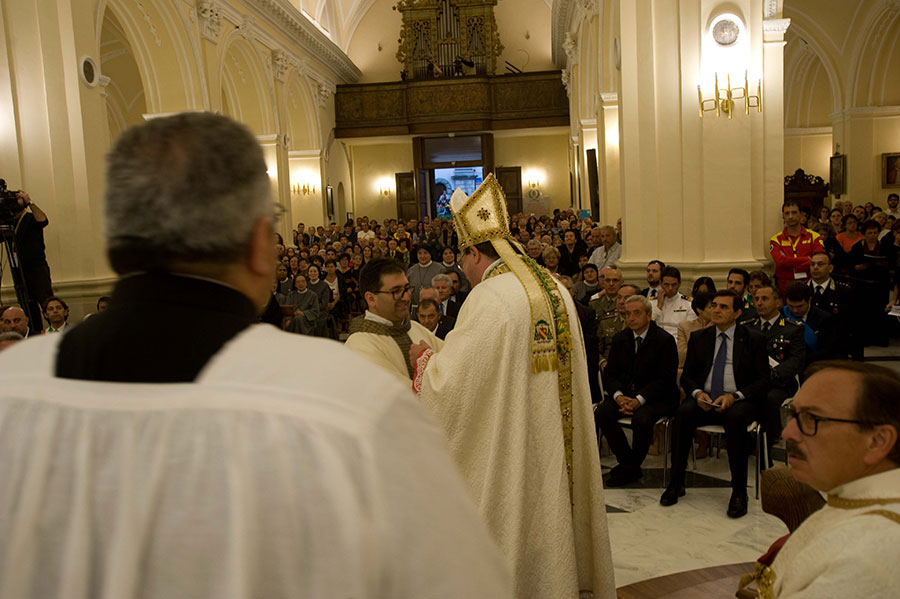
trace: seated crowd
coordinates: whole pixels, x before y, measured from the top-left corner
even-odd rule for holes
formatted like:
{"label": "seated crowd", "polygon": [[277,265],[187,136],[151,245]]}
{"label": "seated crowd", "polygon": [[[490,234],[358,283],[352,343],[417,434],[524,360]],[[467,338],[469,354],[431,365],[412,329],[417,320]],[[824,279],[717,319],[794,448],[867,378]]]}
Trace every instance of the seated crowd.
{"label": "seated crowd", "polygon": [[[766,432],[769,450],[781,434],[782,404],[797,392],[804,370],[813,362],[841,358],[861,359],[865,345],[886,344],[890,324],[884,310],[897,303],[900,278],[900,224],[897,194],[888,196],[888,210],[840,202],[816,215],[790,201],[783,206],[784,230],[771,238],[775,274],[732,268],[727,277],[727,289],[719,289],[708,275],[693,280],[689,295],[683,295],[680,269],[659,259],[648,262],[645,281],[626,281],[616,265],[621,255],[621,220],[614,226],[599,226],[569,210],[555,211],[553,216],[513,215],[510,230],[527,255],[561,279],[576,301],[587,350],[598,434],[605,437],[618,462],[607,479],[607,486],[622,486],[642,477],[641,466],[648,452],[660,453],[658,421],[674,417],[671,481],[659,502],[672,506],[683,493],[686,466],[698,426],[717,423],[724,427],[733,489],[727,515],[740,518],[747,510],[746,482],[749,447],[748,426],[757,421]],[[376,337],[357,336],[353,344],[373,343],[414,317],[413,337],[437,347],[452,329],[471,285],[457,262],[457,236],[449,219],[380,222],[362,217],[341,227],[334,223],[309,229],[299,222],[289,243],[277,236],[277,275],[263,320],[297,334],[337,338],[343,333],[376,333]],[[42,304],[48,328],[36,328],[18,307],[4,307],[0,313],[0,348],[30,334],[59,332],[67,328],[68,308],[63,300],[52,296]],[[408,363],[398,359],[396,364],[383,364],[402,378],[409,376]],[[385,276],[398,279],[397,291],[380,291]],[[365,266],[376,263],[379,276],[365,276]],[[634,432],[630,445],[623,431],[623,418]],[[697,435],[702,458],[708,437]],[[100,298],[98,312],[108,305],[108,298]],[[359,315],[376,315],[363,325]]]}

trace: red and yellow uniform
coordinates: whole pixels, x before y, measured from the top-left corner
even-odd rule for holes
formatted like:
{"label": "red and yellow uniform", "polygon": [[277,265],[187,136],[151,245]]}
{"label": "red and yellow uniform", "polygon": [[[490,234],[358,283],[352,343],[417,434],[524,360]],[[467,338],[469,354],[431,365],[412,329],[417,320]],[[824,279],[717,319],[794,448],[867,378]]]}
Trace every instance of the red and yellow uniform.
{"label": "red and yellow uniform", "polygon": [[787,285],[796,280],[806,281],[810,275],[810,257],[813,253],[824,251],[821,236],[817,233],[802,227],[799,236],[790,236],[786,228],[772,237],[770,241],[770,252],[776,266],[775,275],[779,290],[783,298]]}

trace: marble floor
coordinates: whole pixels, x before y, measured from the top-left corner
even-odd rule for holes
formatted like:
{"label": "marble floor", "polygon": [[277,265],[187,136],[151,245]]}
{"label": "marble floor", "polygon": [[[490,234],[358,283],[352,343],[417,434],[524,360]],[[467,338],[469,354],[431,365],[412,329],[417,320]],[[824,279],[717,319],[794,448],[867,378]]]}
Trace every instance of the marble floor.
{"label": "marble floor", "polygon": [[[697,461],[697,470],[692,474],[690,461],[688,465],[687,494],[674,506],[664,507],[658,504],[663,488],[663,456],[648,456],[644,466],[644,478],[624,488],[606,490],[607,511],[617,587],[668,574],[706,567],[753,561],[767,550],[773,541],[787,533],[787,527],[778,519],[762,512],[759,501],[755,499],[754,478],[755,460],[750,458],[748,481],[748,515],[735,520],[725,514],[730,493],[730,476],[725,448],[717,459],[714,452],[710,457]],[[885,366],[900,372],[900,341],[894,339],[889,347],[866,348],[865,361]],[[601,462],[605,473],[617,463],[604,444]]]}

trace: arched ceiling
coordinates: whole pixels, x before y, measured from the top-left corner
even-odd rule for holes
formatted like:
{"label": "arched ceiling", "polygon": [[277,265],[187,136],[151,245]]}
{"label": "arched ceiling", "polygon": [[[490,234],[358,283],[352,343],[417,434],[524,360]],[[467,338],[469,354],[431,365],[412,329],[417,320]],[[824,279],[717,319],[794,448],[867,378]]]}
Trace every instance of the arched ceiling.
{"label": "arched ceiling", "polygon": [[[393,9],[398,0],[289,0],[294,6],[326,32],[363,72],[362,81],[386,81],[399,79],[400,67],[395,58],[401,22],[400,14]],[[495,12],[501,39],[506,49],[498,62],[508,61],[523,70],[532,71],[556,68],[551,59],[550,13],[552,0],[498,0]]]}
{"label": "arched ceiling", "polygon": [[[791,19],[791,25],[786,35],[785,62],[785,98],[794,100],[786,105],[786,120],[802,126],[813,126],[823,120],[823,115],[857,107],[900,105],[900,80],[890,75],[900,58],[900,0],[784,0],[784,16]],[[818,103],[831,102],[829,107],[816,107],[801,100],[812,96]]]}

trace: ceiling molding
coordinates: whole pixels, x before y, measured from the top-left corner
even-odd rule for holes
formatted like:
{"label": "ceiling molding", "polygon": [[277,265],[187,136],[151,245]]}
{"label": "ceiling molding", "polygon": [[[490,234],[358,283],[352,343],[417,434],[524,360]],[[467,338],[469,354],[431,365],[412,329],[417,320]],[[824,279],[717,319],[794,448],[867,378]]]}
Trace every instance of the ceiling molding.
{"label": "ceiling molding", "polygon": [[245,0],[247,4],[253,7],[265,20],[294,41],[302,48],[331,70],[340,82],[349,83],[357,81],[361,75],[361,71],[337,45],[307,18],[285,0]]}

